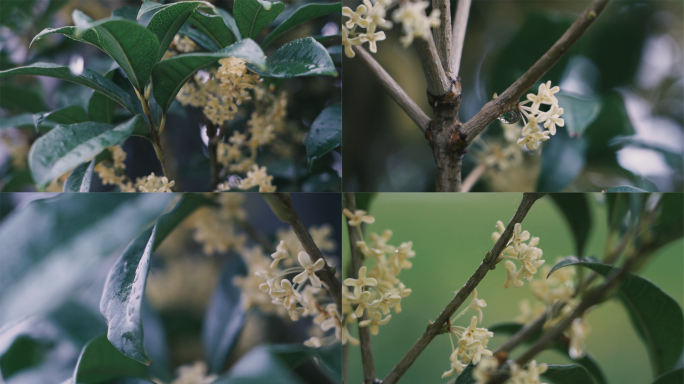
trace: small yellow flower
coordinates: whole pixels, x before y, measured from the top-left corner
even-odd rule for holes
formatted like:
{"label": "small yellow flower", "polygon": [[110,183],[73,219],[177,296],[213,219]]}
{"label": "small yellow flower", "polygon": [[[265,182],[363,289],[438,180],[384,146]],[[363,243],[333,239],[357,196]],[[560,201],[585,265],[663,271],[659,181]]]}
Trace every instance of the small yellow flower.
{"label": "small yellow flower", "polygon": [[293,282],[300,284],[304,284],[308,279],[314,287],[321,288],[321,282],[315,272],[320,270],[324,268],[325,262],[322,258],[318,259],[315,263],[312,263],[311,257],[308,253],[301,251],[298,255],[298,260],[301,266],[304,267],[304,271],[293,278]]}
{"label": "small yellow flower", "polygon": [[348,224],[353,227],[358,226],[363,222],[369,224],[375,223],[375,218],[367,214],[367,212],[363,210],[357,210],[353,213],[348,209],[345,208],[342,213],[349,219]]}

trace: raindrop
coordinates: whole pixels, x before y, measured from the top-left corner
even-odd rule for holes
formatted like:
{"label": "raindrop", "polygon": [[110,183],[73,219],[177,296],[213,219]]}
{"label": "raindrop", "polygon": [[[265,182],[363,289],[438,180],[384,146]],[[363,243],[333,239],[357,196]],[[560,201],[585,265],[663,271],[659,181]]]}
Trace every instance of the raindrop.
{"label": "raindrop", "polygon": [[236,175],[231,175],[228,179],[228,183],[231,188],[240,188],[242,183],[242,179],[240,176]]}
{"label": "raindrop", "polygon": [[516,123],[520,120],[521,116],[520,112],[516,110],[511,110],[506,112],[505,112],[497,118],[497,119],[506,124],[512,124]]}

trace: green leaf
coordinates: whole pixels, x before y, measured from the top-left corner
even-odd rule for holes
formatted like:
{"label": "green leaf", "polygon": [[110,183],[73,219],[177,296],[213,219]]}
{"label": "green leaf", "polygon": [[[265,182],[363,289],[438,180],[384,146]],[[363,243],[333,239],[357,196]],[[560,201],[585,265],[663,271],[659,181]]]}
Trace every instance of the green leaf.
{"label": "green leaf", "polygon": [[571,138],[565,129],[558,129],[557,134],[543,144],[541,158],[542,166],[540,175],[537,182],[536,190],[540,192],[559,192],[567,188],[584,167],[586,161],[585,156],[588,143],[584,137],[580,138]]}
{"label": "green leaf", "polygon": [[621,229],[621,226],[625,220],[625,216],[629,210],[629,196],[621,193],[606,193],[607,219],[608,228],[612,231],[616,231]]}
{"label": "green leaf", "polygon": [[112,12],[112,17],[118,17],[127,19],[135,21],[137,20],[137,15],[138,11],[135,7],[127,5],[126,5],[117,9]]}
{"label": "green leaf", "polygon": [[242,40],[242,36],[240,32],[236,22],[233,16],[229,13],[223,9],[218,7],[213,8],[213,9],[217,15],[221,16],[224,20],[224,22],[229,29],[237,40],[238,41]]}
{"label": "green leaf", "polygon": [[215,53],[196,53],[174,56],[155,65],[152,75],[154,97],[157,102],[164,112],[166,112],[181,88],[196,71],[218,61],[219,59],[227,57],[238,57],[262,67],[264,66],[263,52],[259,46],[253,41],[249,39],[245,39]]}
{"label": "green leaf", "polygon": [[[102,123],[111,124],[114,122],[114,116],[116,104],[112,100],[97,92],[94,92],[89,101],[88,106],[88,113],[94,121]],[[118,69],[114,69],[105,74],[106,79],[112,80],[117,75]]]}
{"label": "green leaf", "polygon": [[[21,87],[10,84],[2,84],[0,87],[0,108],[6,109],[15,113],[25,113],[23,112],[35,113],[48,110],[48,108],[41,95],[37,90],[25,87]],[[0,78],[4,77],[2,73],[16,70],[16,68],[5,71],[0,71]]]}
{"label": "green leaf", "polygon": [[603,192],[612,193],[645,193],[650,192],[645,190],[631,186],[623,185],[619,186],[610,187]]}
{"label": "green leaf", "polygon": [[147,368],[138,362],[122,354],[108,341],[106,336],[102,335],[92,340],[83,348],[74,372],[73,379],[73,383],[84,384],[90,384],[103,383],[119,377],[134,377],[147,378]]}
{"label": "green leaf", "polygon": [[[673,298],[652,282],[643,277],[633,274],[628,274],[621,283],[619,289],[619,298],[625,306],[638,333],[646,345],[650,355],[655,377],[675,368],[684,347],[684,315],[680,306]],[[569,265],[581,265],[587,267],[604,276],[608,276],[619,268],[596,262],[588,262],[584,261],[580,264],[577,258],[567,257],[557,264],[551,271]]]}
{"label": "green leaf", "polygon": [[245,312],[241,304],[241,291],[233,283],[234,276],[245,276],[247,271],[241,257],[231,257],[224,268],[219,282],[211,298],[207,309],[202,328],[202,338],[205,355],[207,359],[209,372],[217,373],[222,371],[227,358],[237,341],[243,327],[245,318]]}
{"label": "green leaf", "polygon": [[581,136],[591,123],[593,123],[599,115],[602,104],[600,98],[589,98],[567,93],[560,93],[556,95],[560,107],[564,109],[562,117],[565,123],[565,127],[571,136]]}
{"label": "green leaf", "polygon": [[30,113],[24,113],[15,116],[4,118],[0,120],[0,129],[11,128],[20,128],[33,127],[37,129],[38,119],[43,116],[39,112],[38,114]]}
{"label": "green leaf", "polygon": [[295,40],[286,44],[267,57],[266,62],[267,69],[266,71],[250,66],[253,71],[264,77],[286,78],[306,76],[325,75],[337,76],[337,72],[330,56],[326,49],[314,39],[310,37]]}
{"label": "green leaf", "polygon": [[164,211],[172,197],[168,194],[109,194],[106,199],[97,194],[61,194],[54,198],[35,200],[22,209],[14,209],[0,224],[0,242],[4,250],[0,254],[0,308],[0,326],[14,320],[50,311],[64,301],[69,293],[78,286],[80,280],[99,261],[124,245],[136,236]]}
{"label": "green leaf", "polygon": [[472,364],[468,364],[464,370],[458,375],[456,379],[455,384],[474,384],[478,381],[472,377],[472,373],[476,366]]}
{"label": "green leaf", "polygon": [[187,24],[184,24],[179,31],[180,36],[186,36],[201,47],[207,51],[211,52],[215,52],[220,50],[220,46],[213,40],[208,36],[197,29],[191,27]]}
{"label": "green leaf", "polygon": [[22,334],[15,338],[6,350],[2,351],[0,358],[0,371],[3,379],[7,380],[15,374],[21,371],[35,366],[42,362],[45,355],[50,350],[50,345],[44,341]]}
{"label": "green leaf", "polygon": [[93,160],[88,162],[83,163],[76,167],[69,176],[64,184],[63,192],[89,192],[94,168],[96,162],[96,158],[93,158]]}
{"label": "green leaf", "polygon": [[233,9],[233,13],[239,30],[243,38],[255,38],[263,28],[275,20],[278,15],[284,11],[285,5],[281,2],[272,2],[265,0],[235,0]]}
{"label": "green leaf", "polygon": [[317,116],[312,125],[306,140],[306,149],[310,170],[314,161],[341,145],[342,137],[342,103],[336,103],[327,107]]}
{"label": "green leaf", "polygon": [[[555,340],[550,346],[550,347],[569,359],[585,368],[593,377],[598,384],[606,384],[607,382],[598,364],[591,354],[587,352],[583,358],[576,360],[572,359],[569,355],[569,346],[564,344],[561,340]],[[502,323],[489,327],[490,331],[496,334],[502,334],[513,335],[523,328],[524,324],[509,322],[507,323]],[[526,341],[526,344],[530,344],[542,336],[542,331],[540,330],[531,335]]]}
{"label": "green leaf", "polygon": [[286,352],[276,347],[275,349],[270,346],[262,345],[254,348],[245,355],[231,368],[229,372],[220,377],[211,384],[235,384],[258,383],[297,384],[302,383],[288,366],[285,361],[298,360],[300,357],[308,355],[308,351],[302,351],[303,345],[295,351],[289,356],[283,356]]}
{"label": "green leaf", "polygon": [[35,37],[31,43],[49,34],[59,33],[75,40],[91,44],[101,49],[117,62],[137,90],[142,93],[149,80],[152,68],[155,63],[156,55],[149,52],[159,52],[159,42],[152,32],[134,21],[122,18],[112,17],[112,18],[90,23],[83,27],[66,27],[44,30]]}
{"label": "green leaf", "polygon": [[680,368],[675,370],[665,373],[658,377],[656,379],[652,384],[684,384],[684,368]]}
{"label": "green leaf", "polygon": [[[157,38],[159,42],[159,48],[156,56],[155,63],[160,61],[166,52],[174,37],[184,23],[199,6],[201,2],[182,2],[164,6],[152,17],[146,28],[151,31]],[[152,2],[143,3],[143,7]],[[142,14],[142,8],[138,17]]]}
{"label": "green leaf", "polygon": [[683,236],[684,230],[684,202],[680,193],[665,193],[662,197],[659,203],[660,218],[657,223],[653,226],[653,230],[657,236],[656,242],[656,246],[660,247]]}
{"label": "green leaf", "polygon": [[341,13],[342,7],[342,2],[336,3],[313,3],[307,4],[299,8],[273,30],[264,40],[261,45],[264,48],[270,44],[274,40],[290,29],[309,20],[333,13]]}
{"label": "green leaf", "polygon": [[126,108],[132,113],[142,113],[141,105],[137,100],[135,101],[120,87],[96,72],[86,69],[79,75],[74,75],[68,67],[50,63],[36,63],[28,66],[11,69],[10,70],[0,71],[0,78],[15,75],[26,75],[45,76],[57,78],[78,84],[83,85],[101,93]]}
{"label": "green leaf", "polygon": [[105,284],[100,305],[100,310],[108,323],[108,332],[107,337],[117,350],[129,357],[144,364],[149,365],[152,361],[146,354],[143,343],[142,305],[151,256],[161,243],[171,231],[200,205],[207,204],[209,200],[201,195],[193,194],[184,194],[172,211],[159,217],[155,226],[147,230],[140,235],[130,244],[110,271]]}
{"label": "green leaf", "polygon": [[372,201],[377,197],[377,193],[355,193],[356,203],[356,209],[359,210],[369,211]]}
{"label": "green leaf", "polygon": [[158,10],[162,8],[167,7],[167,5],[153,1],[144,1],[141,6],[140,10],[138,12],[136,19],[139,20],[143,14],[144,14],[151,11]]}
{"label": "green leaf", "polygon": [[540,376],[550,379],[554,384],[588,384],[593,382],[587,370],[581,366],[577,365],[549,365],[546,372]]}
{"label": "green leaf", "polygon": [[219,15],[211,15],[198,10],[197,10],[191,14],[191,16],[188,22],[200,32],[210,38],[213,43],[221,49],[234,44],[237,40],[223,17]]}
{"label": "green leaf", "polygon": [[591,212],[586,194],[566,194],[558,193],[556,194],[549,194],[551,198],[561,211],[567,221],[574,236],[576,253],[580,257],[584,255],[584,248],[590,232],[592,221]]}
{"label": "green leaf", "polygon": [[73,124],[86,122],[91,121],[91,119],[87,112],[82,107],[78,105],[74,105],[60,109],[54,111],[47,114],[45,114],[43,118],[54,122],[60,124]]}
{"label": "green leaf", "polygon": [[46,186],[54,179],[93,157],[105,148],[119,143],[129,137],[133,132],[136,125],[143,120],[142,115],[137,115],[131,119],[117,126],[93,122],[57,126],[45,135],[37,139],[29,151],[29,167],[39,188]]}

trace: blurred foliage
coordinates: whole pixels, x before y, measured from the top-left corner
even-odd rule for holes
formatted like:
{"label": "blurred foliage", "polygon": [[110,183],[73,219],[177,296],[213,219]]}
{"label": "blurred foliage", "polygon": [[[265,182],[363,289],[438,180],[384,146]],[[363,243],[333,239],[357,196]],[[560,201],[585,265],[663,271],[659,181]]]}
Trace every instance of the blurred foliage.
{"label": "blurred foliage", "polygon": [[[650,191],[679,191],[683,190],[684,118],[683,2],[679,1],[615,1],[611,2],[585,34],[541,80],[561,86],[560,106],[565,109],[566,126],[542,146],[541,151],[524,152],[522,161],[506,169],[491,166],[472,191],[601,191],[617,185],[629,185]],[[429,145],[409,118],[384,92],[368,70],[357,60],[344,57],[344,139],[345,151],[355,154],[344,158],[344,189],[356,191],[434,191],[434,163]],[[564,32],[589,2],[541,1],[472,2],[460,72],[463,91],[459,119],[466,122],[496,93],[500,94],[530,67]],[[400,28],[394,26],[374,56],[427,114],[432,115],[425,96],[425,82],[415,50],[402,48],[398,41]],[[502,141],[501,123],[497,121],[472,145],[464,159],[464,177]],[[358,1],[347,1],[343,5],[355,8]],[[450,5],[453,13],[456,8],[457,0]],[[568,97],[589,101],[576,102]]]}

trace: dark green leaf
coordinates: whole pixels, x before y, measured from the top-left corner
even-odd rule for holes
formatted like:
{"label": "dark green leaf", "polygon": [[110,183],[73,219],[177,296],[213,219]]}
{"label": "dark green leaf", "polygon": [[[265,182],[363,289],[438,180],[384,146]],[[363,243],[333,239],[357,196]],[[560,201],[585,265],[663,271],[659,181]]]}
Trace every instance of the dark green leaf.
{"label": "dark green leaf", "polygon": [[[2,84],[0,87],[0,108],[6,109],[15,113],[25,113],[23,112],[35,113],[48,110],[48,108],[44,102],[42,96],[37,90],[25,87],[21,87],[9,84]],[[3,75],[5,72],[16,71],[16,68],[5,71],[0,71],[0,78],[4,77]]]}
{"label": "dark green leaf", "polygon": [[605,190],[604,192],[611,193],[647,193],[648,191],[634,187],[625,185],[623,186],[619,186],[611,187]]}
{"label": "dark green leaf", "polygon": [[34,366],[40,363],[50,348],[49,344],[39,339],[35,339],[27,335],[20,335],[14,339],[8,349],[2,352],[0,359],[0,369],[3,379],[7,380],[15,374],[21,371]]}
{"label": "dark green leaf", "polygon": [[660,218],[653,228],[657,237],[656,244],[659,247],[664,245],[683,236],[684,228],[684,200],[682,194],[678,193],[665,193],[659,202]]}
{"label": "dark green leaf", "polygon": [[165,4],[153,1],[144,1],[142,4],[140,9],[137,14],[136,19],[140,19],[142,15],[148,12],[158,10],[163,8],[167,6]]}
{"label": "dark green leaf", "polygon": [[222,8],[215,7],[214,9],[215,13],[223,18],[226,25],[237,40],[238,41],[242,40],[242,36],[240,32],[236,22],[233,16]]}
{"label": "dark green leaf", "polygon": [[464,370],[458,375],[456,379],[455,384],[473,384],[477,382],[477,380],[472,377],[472,373],[476,366],[472,364],[468,364]]}
{"label": "dark green leaf", "polygon": [[[94,92],[89,101],[88,106],[88,113],[94,121],[102,123],[111,124],[114,122],[115,104],[112,100],[100,93]],[[105,74],[106,79],[112,80],[117,75],[118,69],[114,69]]]}
{"label": "dark green leaf", "polygon": [[230,46],[237,41],[236,37],[234,36],[223,17],[219,15],[211,15],[198,10],[197,10],[191,14],[189,22],[198,31],[210,38],[220,49]]}
{"label": "dark green leaf", "polygon": [[377,196],[377,193],[355,193],[356,203],[356,209],[360,210],[369,211],[371,203]]}
{"label": "dark green leaf", "polygon": [[593,382],[587,370],[581,366],[577,365],[549,365],[546,372],[541,375],[542,377],[550,379],[554,384],[589,384]]}
{"label": "dark green leaf", "polygon": [[[620,284],[619,293],[619,298],[625,306],[638,333],[646,345],[650,355],[655,377],[675,368],[684,347],[684,315],[680,306],[673,298],[652,282],[640,276],[633,274],[628,274]],[[574,265],[578,264],[589,268],[606,277],[618,269],[610,265],[594,262],[580,262],[569,257],[564,259],[555,266],[554,270],[567,265]]]}
{"label": "dark green leaf", "polygon": [[615,160],[615,148],[610,148],[610,143],[616,136],[627,135],[632,135],[634,131],[622,97],[619,93],[612,91],[603,95],[603,104],[598,117],[589,127],[585,132],[584,137],[588,140],[589,144],[587,151],[587,158],[594,159],[602,164],[606,162],[606,156],[611,156]]}
{"label": "dark green leaf", "polygon": [[208,203],[207,199],[200,195],[192,194],[185,194],[172,211],[159,217],[155,226],[147,230],[140,235],[130,244],[116,263],[111,269],[106,281],[100,305],[100,310],[108,324],[108,338],[114,347],[130,358],[148,365],[152,362],[145,352],[143,344],[142,304],[151,256],[161,243],[172,230],[199,206]]}
{"label": "dark green leaf", "polygon": [[137,19],[136,15],[137,17],[138,10],[134,7],[126,5],[113,11],[112,14],[113,17],[118,17],[128,19],[134,21],[138,20]]}
{"label": "dark green leaf", "polygon": [[179,31],[179,35],[186,36],[205,50],[211,52],[215,52],[220,50],[220,46],[212,39],[208,36],[197,29],[191,28],[188,24],[184,24]]}
{"label": "dark green leaf", "polygon": [[574,236],[576,252],[579,257],[584,256],[584,247],[589,235],[592,222],[591,212],[586,194],[568,194],[558,193],[549,195],[554,202],[558,207],[567,221]]}
{"label": "dark green leaf", "polygon": [[284,45],[272,54],[266,58],[267,71],[264,71],[253,66],[249,66],[252,70],[264,77],[286,78],[303,76],[326,75],[336,76],[337,74],[334,64],[327,50],[319,43],[311,37],[307,37],[290,42]]}
{"label": "dark green leaf", "polygon": [[[581,359],[575,360],[569,356],[569,347],[559,340],[555,340],[550,346],[550,347],[569,359],[585,368],[593,377],[598,384],[606,384],[607,382],[598,364],[591,354],[587,353]],[[495,334],[502,334],[512,335],[518,332],[525,325],[511,322],[509,323],[502,323],[489,327],[488,329]],[[527,339],[526,343],[529,344],[535,341],[542,336],[542,331],[537,331]]]}
{"label": "dark green leaf", "polygon": [[101,49],[116,61],[125,73],[135,88],[142,93],[149,80],[152,68],[155,63],[156,54],[150,54],[150,52],[159,52],[159,42],[153,33],[133,20],[114,17],[90,23],[83,27],[65,27],[54,29],[46,29],[37,35],[32,42],[52,33],[59,33],[75,40],[91,44]]}
{"label": "dark green leaf", "polygon": [[49,313],[47,317],[52,322],[80,349],[91,340],[101,335],[107,331],[106,325],[99,311],[94,310],[89,303],[84,303],[76,299],[71,298],[64,302],[54,310]]}
{"label": "dark green leaf", "polygon": [[107,339],[106,335],[102,335],[92,340],[83,348],[73,375],[73,383],[84,384],[90,384],[103,383],[119,377],[139,377],[143,378],[147,377],[147,370],[145,366],[134,360],[120,353]]}
{"label": "dark green leaf", "polygon": [[335,103],[325,108],[317,117],[312,124],[306,140],[306,149],[310,170],[314,161],[334,149],[341,145],[342,137],[342,103]]}
{"label": "dark green leaf", "polygon": [[580,136],[598,116],[602,105],[600,99],[596,98],[589,98],[567,93],[560,93],[556,95],[558,99],[560,107],[564,109],[562,117],[565,123],[565,127],[571,136]]}
{"label": "dark green leaf", "polygon": [[218,61],[219,59],[227,57],[238,57],[262,67],[264,67],[263,52],[255,42],[249,39],[245,39],[215,53],[200,53],[186,54],[172,57],[155,65],[152,75],[154,86],[154,98],[165,113],[181,88],[196,71]]}
{"label": "dark green leaf", "polygon": [[605,193],[606,200],[608,228],[612,231],[616,231],[620,229],[621,225],[625,220],[625,216],[629,210],[629,195],[625,195],[621,193]]}
{"label": "dark green leaf", "polygon": [[584,167],[585,163],[585,155],[588,143],[584,137],[580,138],[573,138],[569,137],[567,131],[561,128],[557,132],[557,134],[543,144],[541,158],[542,166],[536,189],[541,192],[560,192],[569,186]]}
{"label": "dark green leaf", "polygon": [[50,311],[64,301],[67,294],[79,284],[79,280],[99,261],[130,241],[163,212],[172,197],[168,194],[111,194],[104,199],[96,194],[61,194],[55,198],[35,200],[23,208],[12,211],[0,224],[0,243],[3,247],[0,257],[0,293],[0,327],[12,320]]}
{"label": "dark green leaf", "polygon": [[16,171],[12,172],[6,177],[0,180],[0,192],[20,192],[23,188],[34,184],[29,170],[24,168],[24,170]]}
{"label": "dark green leaf", "polygon": [[342,7],[342,2],[336,3],[313,3],[307,4],[299,8],[295,11],[285,20],[280,24],[266,37],[262,43],[262,47],[266,47],[275,39],[290,29],[309,20],[332,13],[341,13]]}
{"label": "dark green leaf", "polygon": [[61,124],[73,124],[87,122],[91,120],[87,112],[81,106],[75,105],[60,109],[59,109],[44,115],[44,119],[50,120],[56,123]]}
{"label": "dark green leaf", "polygon": [[665,373],[658,377],[656,379],[652,384],[684,384],[684,368],[681,368]]}
{"label": "dark green leaf", "polygon": [[261,345],[252,349],[235,364],[228,373],[218,378],[213,384],[239,384],[256,383],[289,384],[302,383],[283,361],[283,357],[281,357],[268,346]]}
{"label": "dark green leaf", "polygon": [[[156,56],[155,63],[160,61],[166,52],[174,37],[181,27],[190,16],[199,6],[201,2],[182,2],[164,6],[152,17],[146,28],[154,33],[160,43],[158,51]],[[143,5],[151,2],[146,2]]]}
{"label": "dark green leaf", "polygon": [[313,38],[318,42],[324,45],[324,46],[329,44],[332,40],[337,39],[341,40],[341,36],[342,35],[339,34],[335,35],[328,35],[324,36],[322,35],[318,35],[310,36]]}
{"label": "dark green leaf", "polygon": [[265,0],[236,0],[234,3],[233,12],[238,28],[243,38],[250,38],[254,39],[262,29],[275,20],[278,15],[285,9],[285,5],[281,2],[273,2]]}
{"label": "dark green leaf", "polygon": [[133,113],[143,113],[139,101],[135,101],[121,88],[103,76],[93,71],[86,69],[79,75],[74,75],[68,67],[50,63],[36,63],[28,66],[16,68],[4,71],[0,71],[0,78],[15,75],[26,75],[45,76],[57,78],[86,86],[99,92],[123,106]]}
{"label": "dark green leaf", "polygon": [[94,168],[96,160],[94,157],[93,160],[88,162],[83,163],[75,168],[64,183],[63,192],[89,192]]}
{"label": "dark green leaf", "polygon": [[59,125],[43,136],[36,140],[29,152],[29,167],[39,188],[43,187],[53,180],[96,155],[105,148],[119,143],[129,137],[133,132],[136,125],[143,120],[142,115],[138,115],[133,118],[117,126],[107,124],[91,122],[67,125]]}
{"label": "dark green leaf", "polygon": [[202,330],[203,347],[207,358],[209,372],[216,373],[221,372],[228,356],[236,343],[244,324],[245,312],[241,304],[241,291],[233,283],[234,277],[246,274],[246,269],[241,257],[235,256],[229,259],[223,271],[220,281],[213,294],[207,309]]}

